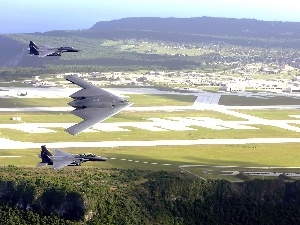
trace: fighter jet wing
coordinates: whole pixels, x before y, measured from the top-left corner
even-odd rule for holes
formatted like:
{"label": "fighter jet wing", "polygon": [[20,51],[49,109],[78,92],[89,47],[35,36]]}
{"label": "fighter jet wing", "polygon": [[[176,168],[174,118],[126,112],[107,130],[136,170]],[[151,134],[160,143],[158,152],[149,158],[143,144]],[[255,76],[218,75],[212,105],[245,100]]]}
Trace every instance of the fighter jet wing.
{"label": "fighter jet wing", "polygon": [[58,149],[56,149],[53,151],[53,155],[56,156],[74,156],[71,154]]}
{"label": "fighter jet wing", "polygon": [[124,105],[114,109],[108,108],[88,108],[76,110],[72,111],[71,113],[75,115],[84,119],[85,120],[68,128],[66,130],[69,134],[74,135],[75,135],[97,123],[101,122],[110,117],[116,114],[129,105]]}
{"label": "fighter jet wing", "polygon": [[73,160],[56,160],[54,161],[53,162],[53,168],[56,169],[60,169],[64,167],[69,165],[75,161]]}
{"label": "fighter jet wing", "polygon": [[39,57],[44,57],[50,54],[57,53],[55,52],[57,51],[53,50],[40,49],[39,51],[38,49],[39,55]]}
{"label": "fighter jet wing", "polygon": [[37,166],[37,168],[38,168],[48,165],[48,163],[39,162]]}

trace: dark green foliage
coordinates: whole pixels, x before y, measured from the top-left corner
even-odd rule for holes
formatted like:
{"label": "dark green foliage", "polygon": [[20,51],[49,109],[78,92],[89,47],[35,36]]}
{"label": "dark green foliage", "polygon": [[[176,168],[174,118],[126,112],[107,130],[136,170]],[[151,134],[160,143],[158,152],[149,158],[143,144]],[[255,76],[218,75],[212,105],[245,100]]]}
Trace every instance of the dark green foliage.
{"label": "dark green foliage", "polygon": [[65,168],[61,170],[25,168],[10,166],[0,168],[0,224],[124,224],[184,224],[188,225],[195,224],[299,224],[300,186],[299,181],[285,183],[283,179],[265,180],[257,180],[235,183],[231,183],[225,180],[211,181],[204,181],[183,173],[153,172],[138,170],[106,170],[95,168]]}
{"label": "dark green foliage", "polygon": [[78,224],[78,223],[70,221],[68,221],[53,214],[52,214],[48,216],[44,216],[38,213],[34,212],[30,210],[23,210],[18,207],[16,207],[4,204],[0,204],[0,221],[1,225],[22,225],[26,224],[30,225],[37,224],[43,225],[56,224],[54,225]]}
{"label": "dark green foliage", "polygon": [[177,33],[192,34],[224,35],[232,36],[253,37],[265,37],[267,38],[282,37],[289,31],[293,37],[299,37],[299,22],[264,21],[252,19],[217,18],[211,17],[176,18],[143,17],[133,17],[131,18],[125,18],[117,20],[107,21],[101,21],[95,24],[90,30],[127,30],[134,31],[149,30],[159,32]]}

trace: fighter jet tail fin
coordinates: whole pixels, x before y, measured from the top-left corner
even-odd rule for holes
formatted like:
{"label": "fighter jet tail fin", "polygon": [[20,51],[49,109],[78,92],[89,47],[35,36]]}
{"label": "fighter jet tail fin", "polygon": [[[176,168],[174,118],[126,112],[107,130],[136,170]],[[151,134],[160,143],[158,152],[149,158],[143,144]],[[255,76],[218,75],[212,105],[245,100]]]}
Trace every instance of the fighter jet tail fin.
{"label": "fighter jet tail fin", "polygon": [[29,46],[30,47],[34,47],[35,49],[39,49],[39,47],[32,41],[30,41]]}
{"label": "fighter jet tail fin", "polygon": [[29,46],[29,52],[30,54],[39,55],[39,51],[36,49],[39,49],[37,45],[32,41],[30,41]]}
{"label": "fighter jet tail fin", "polygon": [[45,145],[42,145],[41,148],[41,154],[40,154],[42,159],[42,163],[47,163],[51,162],[51,158],[50,160],[49,156],[52,156],[51,152],[47,149]]}
{"label": "fighter jet tail fin", "polygon": [[42,152],[45,152],[48,156],[52,156],[52,154],[46,147],[46,145],[42,145],[41,148]]}

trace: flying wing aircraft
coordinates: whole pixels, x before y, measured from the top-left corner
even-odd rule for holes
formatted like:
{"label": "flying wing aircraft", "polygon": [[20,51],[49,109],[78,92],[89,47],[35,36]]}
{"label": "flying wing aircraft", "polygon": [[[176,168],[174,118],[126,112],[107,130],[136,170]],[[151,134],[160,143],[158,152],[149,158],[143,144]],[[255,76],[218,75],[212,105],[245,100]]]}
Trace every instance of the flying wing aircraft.
{"label": "flying wing aircraft", "polygon": [[126,106],[127,107],[133,104],[128,101],[109,92],[95,86],[88,82],[83,80],[75,75],[67,75],[65,79],[83,88],[69,96],[75,100],[67,104],[75,108],[71,113],[83,119],[83,121],[70,127],[65,130],[72,135],[75,135],[97,123],[101,122],[123,110]]}
{"label": "flying wing aircraft", "polygon": [[29,54],[34,55],[39,55],[40,57],[51,56],[62,56],[60,55],[64,52],[78,52],[81,50],[75,49],[72,47],[64,47],[66,46],[56,48],[48,46],[42,46],[38,47],[33,41],[30,41],[29,46]]}
{"label": "flying wing aircraft", "polygon": [[42,162],[38,163],[37,167],[41,167],[47,165],[52,165],[54,169],[60,169],[66,166],[81,166],[82,163],[88,161],[105,161],[109,158],[98,156],[96,155],[91,153],[83,154],[71,154],[58,149],[54,150],[53,154],[47,149],[45,145],[41,145],[41,152],[38,156],[42,159]]}

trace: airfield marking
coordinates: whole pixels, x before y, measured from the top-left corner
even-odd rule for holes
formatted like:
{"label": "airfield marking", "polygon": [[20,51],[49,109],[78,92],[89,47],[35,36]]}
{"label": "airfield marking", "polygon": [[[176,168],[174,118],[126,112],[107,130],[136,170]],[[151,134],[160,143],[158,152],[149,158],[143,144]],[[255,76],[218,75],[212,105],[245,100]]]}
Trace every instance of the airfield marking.
{"label": "airfield marking", "polygon": [[193,173],[186,169],[180,166],[179,165],[179,169],[183,172],[186,172],[201,179],[203,180],[207,180],[206,179],[194,173]]}
{"label": "airfield marking", "polygon": [[[223,95],[232,95],[232,93],[220,93],[198,92],[192,93],[175,93],[173,94],[192,95],[198,96],[191,106],[171,106],[137,107],[129,107],[123,110],[134,111],[149,111],[164,110],[168,111],[185,110],[211,110],[248,120],[246,121],[225,121],[218,119],[208,117],[196,118],[198,117],[177,118],[171,117],[163,119],[159,118],[148,118],[153,122],[140,122],[106,123],[100,123],[87,130],[87,132],[106,131],[106,132],[131,131],[122,127],[131,126],[152,131],[195,130],[189,126],[196,126],[219,130],[222,129],[259,129],[250,125],[264,125],[277,127],[296,132],[300,132],[300,128],[289,124],[292,123],[300,124],[300,120],[270,120],[237,112],[230,110],[237,108],[250,108],[254,109],[261,108],[261,106],[228,106],[218,105],[220,97]],[[74,88],[51,88],[47,89],[39,88],[7,88],[8,91],[1,93],[5,95],[1,97],[19,97],[18,93],[25,90],[36,96],[42,97],[67,95],[63,97],[68,97],[69,93],[70,92],[74,91]],[[74,124],[56,123],[26,123],[24,124],[1,124],[0,128],[18,129],[24,132],[35,133],[40,133],[55,132],[55,131],[47,128],[60,127],[67,128]],[[120,89],[114,90],[119,93],[128,94],[169,94],[173,92],[166,91],[161,91],[154,88],[151,89]],[[2,111],[43,111],[64,110],[68,111],[72,110],[72,107],[35,107],[25,108],[8,108],[0,109]],[[260,98],[265,98],[282,95],[266,93],[252,93],[244,92],[235,94],[241,96]],[[299,104],[292,106],[262,106],[265,108],[300,108]],[[299,98],[299,96],[285,94],[285,96]],[[299,115],[294,115],[294,118],[299,118]]]}
{"label": "airfield marking", "polygon": [[[300,105],[264,106],[228,106],[218,105],[219,99],[221,95],[233,95],[230,93],[220,93],[197,92],[193,93],[183,93],[185,94],[198,96],[192,106],[169,106],[147,107],[131,107],[124,109],[130,111],[150,111],[163,110],[167,111],[186,110],[212,110],[246,119],[249,121],[225,121],[208,117],[202,118],[179,118],[175,122],[177,125],[181,123],[180,129],[185,129],[190,130],[190,127],[184,126],[188,123],[191,125],[199,124],[197,126],[207,127],[208,126],[213,129],[255,129],[249,125],[261,124],[278,127],[296,132],[300,132],[300,128],[289,125],[288,123],[300,123],[300,120],[269,120],[241,113],[231,111],[231,109],[248,109],[271,108],[299,109]],[[130,146],[167,146],[213,144],[230,144],[273,143],[296,143],[300,142],[300,138],[252,138],[250,139],[210,139],[188,140],[167,140],[145,141],[115,141],[93,142],[70,142],[46,143],[49,147],[59,148],[78,147],[107,147]],[[47,89],[43,88],[8,88],[8,92],[1,92],[2,97],[17,97],[18,92],[26,90],[29,94],[27,97],[37,96],[38,97],[66,97],[76,89],[72,88],[51,88]],[[34,148],[45,143],[39,143],[15,141],[3,138],[0,138],[1,145],[0,149],[19,149]],[[37,128],[41,132],[55,132],[48,128],[62,126],[65,128],[73,124],[48,124],[43,128],[44,124],[35,123],[37,124],[22,124],[22,131],[34,132]],[[0,111],[51,111],[61,110],[71,111],[72,107],[32,107],[30,108],[0,108]],[[169,94],[173,92],[158,91],[154,89],[118,89],[117,93],[128,94]],[[172,127],[179,127],[172,124],[174,117],[170,117],[171,121],[165,120],[163,126],[157,126],[157,123],[161,125],[162,120],[152,122],[141,122],[148,125],[143,129],[149,129],[149,123],[151,129],[162,130],[172,130]],[[274,96],[279,96],[278,94],[262,93],[237,93],[235,95],[260,98]],[[111,123],[107,125],[103,123],[96,126],[90,131],[101,130],[103,126],[112,126],[117,130],[126,130],[117,126],[124,123]],[[17,124],[2,124],[0,127],[16,128]],[[143,127],[142,123],[137,125],[139,128]],[[175,94],[184,94],[182,93],[172,93]],[[291,96],[286,93],[285,96]],[[294,118],[298,118],[297,114]],[[113,132],[113,129],[108,130]]]}
{"label": "airfield marking", "polygon": [[[300,169],[300,167],[247,167],[233,166],[215,165],[213,166],[209,165],[200,164],[198,165],[180,165],[179,168],[180,169],[191,174],[200,178],[204,180],[206,180],[206,179],[194,173],[193,173],[186,169],[188,168],[195,167],[202,167],[219,168],[237,168],[254,169]],[[223,172],[238,172],[238,173],[234,174],[217,174],[220,175],[234,175],[238,174],[240,172],[238,171],[220,171]],[[201,171],[204,173],[210,174],[212,174],[206,171]],[[299,173],[294,173],[295,175],[299,176]],[[268,171],[267,171],[267,173],[273,173]],[[252,172],[255,173],[260,173],[258,172]],[[286,173],[290,173],[288,172],[283,172]]]}
{"label": "airfield marking", "polygon": [[[119,159],[119,160],[124,161],[139,163],[147,164],[156,165],[166,166],[170,166],[173,164],[169,164],[163,163],[165,164],[161,163],[157,163],[155,162],[151,163],[144,161],[142,162],[137,160],[127,159],[121,158],[123,159]],[[109,158],[109,160],[118,160],[117,158]]]}

